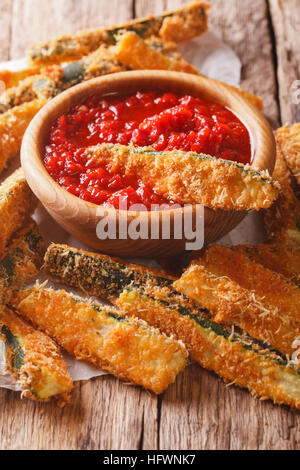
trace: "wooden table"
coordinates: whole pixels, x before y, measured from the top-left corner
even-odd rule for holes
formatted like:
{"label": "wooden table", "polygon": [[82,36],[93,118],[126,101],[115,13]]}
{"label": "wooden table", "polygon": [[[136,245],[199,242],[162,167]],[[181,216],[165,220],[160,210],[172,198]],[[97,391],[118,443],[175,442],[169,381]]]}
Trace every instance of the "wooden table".
{"label": "wooden table", "polygon": [[[207,372],[196,365],[190,365],[163,396],[156,397],[138,388],[126,385],[112,377],[106,376],[83,383],[76,383],[71,406],[60,409],[54,404],[37,404],[21,398],[17,393],[0,389],[0,449],[217,449],[300,449],[300,413],[265,402],[253,399],[247,391],[227,387],[212,373]],[[212,0],[211,25],[238,54],[243,64],[242,75],[242,85],[245,89],[258,94],[264,99],[266,114],[274,127],[286,122],[300,119],[300,107],[292,103],[291,88],[293,81],[300,78],[300,53],[298,45],[300,30],[300,15],[299,0]],[[76,29],[110,24],[176,7],[185,2],[177,0],[24,0],[0,0],[0,60],[22,57],[26,48],[30,43],[46,39],[54,35],[70,32]]]}

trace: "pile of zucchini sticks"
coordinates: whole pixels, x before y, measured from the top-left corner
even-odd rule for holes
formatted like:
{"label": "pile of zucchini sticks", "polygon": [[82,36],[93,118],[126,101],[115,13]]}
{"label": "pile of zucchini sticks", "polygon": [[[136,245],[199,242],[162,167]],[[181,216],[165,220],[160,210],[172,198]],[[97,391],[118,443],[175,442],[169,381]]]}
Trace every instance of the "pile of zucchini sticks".
{"label": "pile of zucchini sticks", "polygon": [[[9,161],[18,153],[25,130],[32,118],[48,100],[65,90],[81,82],[108,74],[127,70],[156,69],[179,71],[200,75],[199,71],[193,66],[185,61],[179,52],[177,43],[194,38],[207,30],[207,19],[209,4],[200,0],[174,11],[164,13],[160,16],[134,20],[126,24],[110,28],[82,31],[69,36],[63,36],[44,43],[33,45],[27,52],[28,68],[19,72],[0,71],[0,78],[7,88],[0,96],[0,172],[5,168]],[[261,98],[236,88],[258,108],[262,108]]]}

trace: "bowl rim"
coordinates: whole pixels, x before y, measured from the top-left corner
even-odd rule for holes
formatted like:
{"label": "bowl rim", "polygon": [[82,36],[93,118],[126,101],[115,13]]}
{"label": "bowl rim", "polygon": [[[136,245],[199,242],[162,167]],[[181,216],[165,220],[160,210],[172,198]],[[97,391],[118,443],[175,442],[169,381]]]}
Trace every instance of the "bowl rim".
{"label": "bowl rim", "polygon": [[[27,179],[35,163],[40,175],[40,184],[45,184],[50,190],[50,186],[56,187],[56,194],[61,194],[73,205],[78,205],[78,211],[88,209],[94,211],[97,217],[97,212],[101,209],[108,213],[115,214],[119,217],[126,214],[127,219],[139,217],[144,217],[150,220],[153,213],[160,214],[159,217],[166,213],[173,219],[174,215],[183,214],[183,211],[194,212],[199,204],[191,204],[179,208],[154,211],[131,211],[123,209],[117,209],[95,204],[70,193],[56,182],[47,171],[42,162],[42,155],[37,142],[40,134],[47,127],[47,135],[51,125],[56,118],[84,99],[83,95],[96,94],[98,88],[114,83],[125,87],[128,81],[141,81],[140,89],[151,89],[151,87],[145,85],[150,79],[153,89],[159,89],[158,83],[165,84],[169,81],[174,86],[182,83],[185,88],[199,87],[215,96],[217,90],[217,98],[210,98],[215,102],[225,105],[236,114],[239,119],[245,124],[250,135],[252,152],[252,158],[251,166],[258,170],[268,170],[271,175],[275,164],[275,142],[273,132],[267,120],[259,110],[243,96],[231,87],[216,80],[200,75],[194,75],[181,72],[175,72],[156,70],[144,70],[142,71],[128,71],[111,74],[89,80],[69,88],[52,99],[40,110],[30,123],[24,135],[21,148],[21,163]],[[264,145],[267,138],[274,146],[269,151],[269,156],[265,154]],[[273,151],[273,159],[267,164],[259,165],[260,160],[267,162]],[[243,117],[234,109],[235,107],[243,109]],[[57,116],[48,121],[48,116],[53,113]],[[56,112],[59,107],[65,107],[65,111]],[[205,207],[207,213],[217,210]],[[232,99],[231,106],[225,104]],[[102,95],[108,95],[107,91]],[[39,191],[32,189],[35,193]],[[92,89],[95,93],[90,93]],[[216,209],[222,211],[226,209]]]}

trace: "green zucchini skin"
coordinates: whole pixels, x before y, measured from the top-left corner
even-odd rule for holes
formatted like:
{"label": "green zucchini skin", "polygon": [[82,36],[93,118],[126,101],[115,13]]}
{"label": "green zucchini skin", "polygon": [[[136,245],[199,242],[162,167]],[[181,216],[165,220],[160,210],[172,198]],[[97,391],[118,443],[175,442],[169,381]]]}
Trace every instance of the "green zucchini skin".
{"label": "green zucchini skin", "polygon": [[153,270],[140,266],[127,263],[123,260],[81,250],[66,245],[52,244],[47,249],[44,260],[44,270],[50,274],[58,278],[63,282],[71,286],[79,288],[90,295],[94,295],[106,299],[111,299],[117,296],[122,292],[124,288],[132,283],[142,285],[150,281],[161,287],[170,286],[175,278],[169,276],[163,271]]}
{"label": "green zucchini skin", "polygon": [[212,370],[227,382],[249,389],[252,394],[259,397],[272,399],[275,404],[286,404],[294,408],[300,409],[300,369],[275,351],[264,348],[257,342],[250,337],[216,324],[211,320],[209,312],[202,310],[194,310],[193,304],[188,305],[188,299],[180,298],[178,294],[172,290],[137,286],[132,285],[127,287],[115,302],[123,315],[134,315],[166,334],[181,340],[186,346],[192,359],[208,370]]}

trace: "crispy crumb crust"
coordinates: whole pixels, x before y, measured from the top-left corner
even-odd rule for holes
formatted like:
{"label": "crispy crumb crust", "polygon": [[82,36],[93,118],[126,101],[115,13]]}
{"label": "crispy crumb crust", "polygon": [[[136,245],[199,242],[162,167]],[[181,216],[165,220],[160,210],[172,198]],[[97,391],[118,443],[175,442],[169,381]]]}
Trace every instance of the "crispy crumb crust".
{"label": "crispy crumb crust", "polygon": [[51,244],[48,248],[45,255],[43,270],[56,277],[66,284],[80,289],[89,295],[97,296],[105,299],[110,300],[121,293],[125,287],[133,282],[141,285],[145,284],[150,280],[160,285],[169,285],[177,278],[168,274],[163,270],[153,269],[127,262],[119,258],[114,258],[109,256],[78,249],[67,245]]}
{"label": "crispy crumb crust", "polygon": [[271,243],[286,244],[300,246],[300,232],[299,228],[300,224],[300,203],[293,190],[292,183],[292,177],[285,160],[278,142],[278,137],[276,132],[277,151],[275,168],[272,176],[274,180],[278,181],[280,185],[280,190],[278,199],[268,210],[264,211],[264,223],[267,239]]}
{"label": "crispy crumb crust", "polygon": [[47,336],[43,333],[36,330],[22,320],[10,309],[4,306],[0,306],[0,336],[6,344],[6,357],[7,367],[10,373],[21,387],[23,391],[22,395],[33,400],[42,401],[49,401],[51,397],[56,397],[59,401],[60,406],[68,402],[70,397],[69,395],[73,387],[73,382],[68,372],[59,347]]}
{"label": "crispy crumb crust", "polygon": [[283,276],[270,270],[251,260],[244,254],[227,247],[219,245],[213,245],[205,251],[200,263],[205,266],[205,268],[216,276],[226,276],[244,288],[249,290],[264,299],[265,302],[271,306],[279,309],[281,313],[292,320],[300,321],[300,312],[299,308],[300,302],[300,289],[296,286],[286,281]]}
{"label": "crispy crumb crust", "polygon": [[145,323],[133,318],[126,319],[118,316],[117,311],[105,308],[99,304],[92,303],[71,295],[64,291],[56,291],[37,286],[17,292],[12,302],[20,314],[52,337],[71,354],[80,360],[86,360],[116,376],[121,379],[144,387],[158,394],[163,392],[175,379],[177,374],[187,365],[187,351],[182,343],[159,333]]}
{"label": "crispy crumb crust", "polygon": [[114,57],[122,64],[133,70],[159,70],[180,71],[193,74],[199,74],[197,68],[185,61],[179,53],[173,56],[168,56],[158,50],[150,44],[145,41],[134,32],[132,31],[121,33],[116,39],[116,45],[112,49]]}
{"label": "crispy crumb crust", "polygon": [[237,245],[232,248],[243,253],[248,256],[251,260],[264,266],[264,267],[274,271],[280,274],[288,280],[300,286],[300,248],[291,246],[287,246],[279,244],[262,244],[258,245]]}
{"label": "crispy crumb crust", "polygon": [[[198,69],[183,59],[182,55],[179,53],[171,55],[166,54],[166,50],[161,50],[152,43],[145,41],[134,32],[130,31],[128,32],[123,32],[116,37],[116,45],[112,49],[114,57],[122,64],[133,70],[161,70],[178,71],[203,76]],[[263,108],[263,102],[259,97],[243,90],[229,85],[224,84],[224,85],[241,94],[261,111]]]}
{"label": "crispy crumb crust", "polygon": [[295,350],[292,345],[295,340],[300,334],[300,327],[299,322],[282,314],[279,310],[269,306],[263,299],[252,292],[241,287],[236,283],[227,278],[215,276],[209,272],[200,264],[196,263],[192,263],[179,280],[174,283],[175,289],[198,303],[203,308],[207,308],[214,317],[214,321],[230,326],[234,324],[255,338],[271,346],[282,354],[291,357]]}
{"label": "crispy crumb crust", "polygon": [[167,334],[171,334],[185,343],[190,353],[192,359],[196,361],[202,366],[217,373],[225,382],[249,389],[252,395],[265,399],[269,399],[278,404],[285,404],[300,409],[300,376],[294,368],[282,364],[276,356],[259,348],[252,347],[250,342],[238,340],[234,332],[230,333],[226,330],[219,329],[200,315],[180,312],[172,307],[168,308],[168,302],[173,293],[165,291],[164,295],[155,287],[151,294],[146,296],[134,289],[125,289],[117,301],[117,305],[123,313],[134,314]]}
{"label": "crispy crumb crust", "polygon": [[25,282],[29,281],[38,274],[42,262],[43,256],[45,250],[43,241],[34,222],[32,222],[21,231],[9,246],[8,251],[2,259],[0,259],[0,303],[7,303],[15,292],[23,286]]}
{"label": "crispy crumb crust", "polygon": [[26,221],[33,212],[37,204],[37,200],[27,184],[23,171],[20,167],[0,185],[0,222],[1,226],[0,239],[0,254],[4,252],[12,235],[23,226]]}
{"label": "crispy crumb crust", "polygon": [[28,103],[24,103],[9,110],[0,115],[0,172],[2,172],[11,158],[17,154],[20,149],[23,136],[27,127],[34,116],[43,106],[47,102],[44,100],[33,100]]}
{"label": "crispy crumb crust", "polygon": [[191,39],[207,30],[207,12],[209,8],[209,3],[198,1],[188,5],[186,5],[174,11],[168,12],[156,17],[150,15],[146,18],[137,19],[121,25],[103,29],[85,30],[77,32],[71,35],[66,35],[41,43],[32,45],[27,52],[27,59],[30,64],[48,64],[78,59],[94,51],[102,44],[113,44],[115,36],[122,30],[133,30],[143,38],[147,38],[153,36],[159,36],[163,39],[176,42]]}
{"label": "crispy crumb crust", "polygon": [[277,143],[279,147],[280,151],[284,158],[290,170],[296,179],[297,182],[300,186],[300,123],[298,122],[289,127],[285,126],[280,128],[276,130]]}
{"label": "crispy crumb crust", "polygon": [[192,152],[171,151],[159,152],[155,151],[149,147],[142,147],[124,146],[116,144],[101,144],[85,150],[87,159],[96,163],[108,165],[113,171],[121,168],[126,175],[139,175],[146,185],[153,186],[156,192],[180,204],[198,203],[214,209],[218,208],[228,210],[245,210],[265,208],[270,206],[278,195],[278,187],[265,172],[257,172],[249,166],[242,165],[235,162],[219,159],[203,154],[199,155]]}

